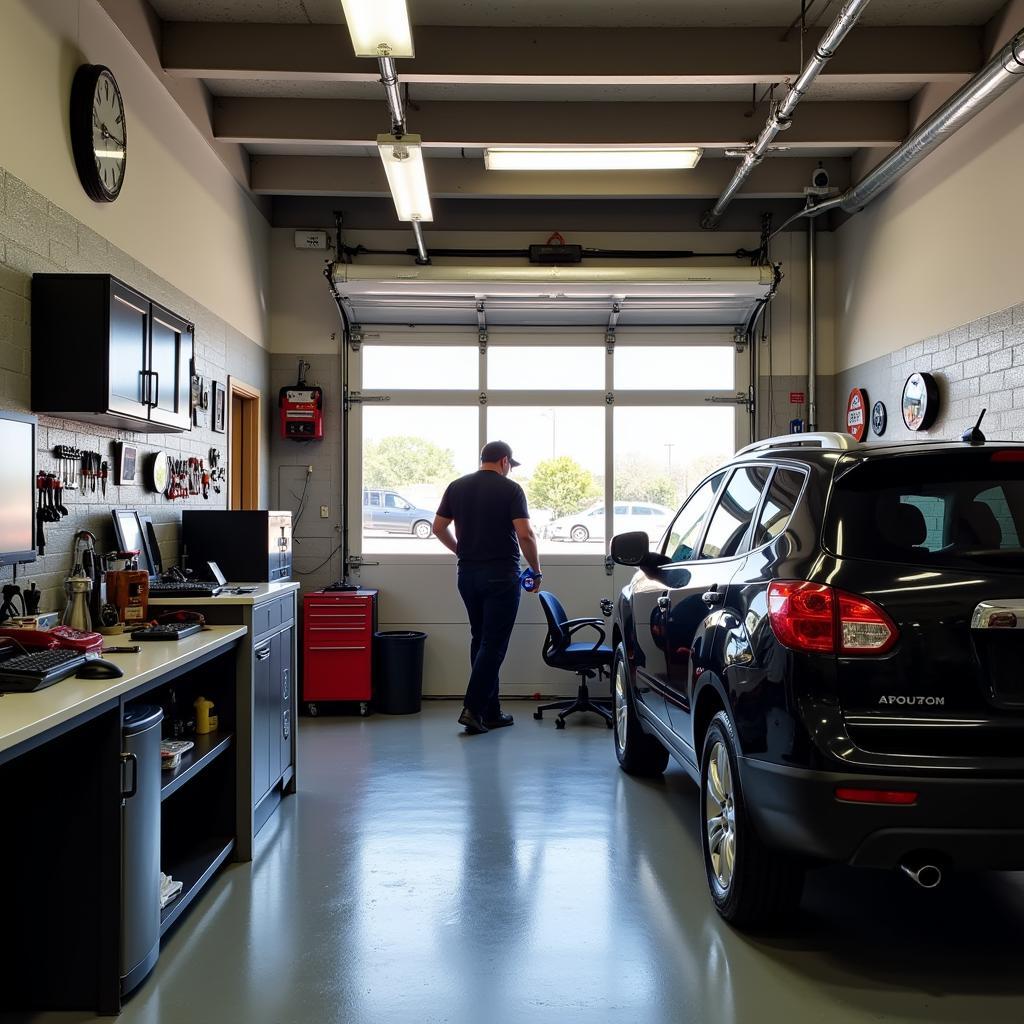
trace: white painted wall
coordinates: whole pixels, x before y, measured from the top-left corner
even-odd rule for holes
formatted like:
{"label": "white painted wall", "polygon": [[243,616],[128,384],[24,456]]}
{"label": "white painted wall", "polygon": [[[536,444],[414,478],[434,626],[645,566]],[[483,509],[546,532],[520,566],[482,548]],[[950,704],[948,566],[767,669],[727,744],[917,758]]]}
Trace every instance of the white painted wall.
{"label": "white painted wall", "polygon": [[[5,98],[0,107],[0,164],[40,193],[261,345],[267,346],[268,223],[180,109],[95,0],[0,0],[0,80]],[[126,105],[129,152],[125,186],[114,204],[93,204],[79,185],[70,145],[68,111],[71,84],[76,67],[85,62],[109,65],[119,82]]]}
{"label": "white painted wall", "polygon": [[[1020,242],[1024,234],[1024,205],[1020,200],[1020,185],[1024,164],[1024,79],[933,153],[890,190],[837,231],[836,297],[838,323],[837,370],[847,369],[1023,301],[1024,279],[1020,264]],[[1009,13],[995,48],[1024,25],[1024,3],[1017,3]]]}

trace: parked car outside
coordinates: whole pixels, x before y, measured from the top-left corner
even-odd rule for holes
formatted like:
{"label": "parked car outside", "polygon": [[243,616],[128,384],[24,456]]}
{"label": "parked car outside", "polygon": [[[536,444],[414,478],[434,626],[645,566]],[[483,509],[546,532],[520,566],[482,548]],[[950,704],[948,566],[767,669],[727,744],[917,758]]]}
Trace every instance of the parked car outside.
{"label": "parked car outside", "polygon": [[[604,541],[605,507],[602,502],[588,508],[577,514],[558,518],[547,524],[544,535],[550,540],[580,543],[591,541]],[[665,506],[646,502],[616,502],[613,508],[613,533],[642,530],[652,536],[658,536],[668,525],[673,515],[673,510]]]}
{"label": "parked car outside", "polygon": [[432,535],[433,511],[417,507],[393,490],[368,488],[363,490],[363,530],[402,534],[410,534],[420,539],[429,539]]}
{"label": "parked car outside", "polygon": [[1020,812],[1024,789],[1024,447],[1000,442],[974,447],[946,442],[859,446],[848,434],[781,438],[746,449],[699,485],[679,510],[664,540],[652,550],[643,532],[614,537],[612,558],[639,570],[618,598],[613,626],[615,751],[625,772],[657,776],[672,755],[698,784],[703,859],[711,897],[722,916],[742,926],[777,918],[799,901],[806,865],[822,861],[902,870],[922,887],[935,887],[949,868],[1024,870],[1024,840]]}

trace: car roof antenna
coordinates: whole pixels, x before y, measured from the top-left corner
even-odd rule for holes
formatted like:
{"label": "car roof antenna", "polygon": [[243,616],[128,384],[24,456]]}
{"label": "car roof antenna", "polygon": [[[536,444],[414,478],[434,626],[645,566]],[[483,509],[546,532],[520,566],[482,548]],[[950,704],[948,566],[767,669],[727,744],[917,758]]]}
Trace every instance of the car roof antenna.
{"label": "car roof antenna", "polygon": [[982,421],[988,409],[983,409],[974,427],[967,430],[962,434],[962,440],[967,444],[973,446],[983,446],[986,442],[986,438],[984,434],[980,429]]}

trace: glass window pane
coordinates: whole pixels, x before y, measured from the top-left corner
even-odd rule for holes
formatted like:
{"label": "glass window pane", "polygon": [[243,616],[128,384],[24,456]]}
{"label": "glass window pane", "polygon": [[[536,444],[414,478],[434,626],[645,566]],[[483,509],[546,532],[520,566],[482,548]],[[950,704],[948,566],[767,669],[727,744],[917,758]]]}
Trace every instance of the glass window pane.
{"label": "glass window pane", "polygon": [[633,407],[615,407],[613,413],[615,453],[614,462],[614,496],[618,502],[642,502],[648,511],[644,514],[635,503],[631,514],[615,524],[615,533],[644,530],[655,544],[661,539],[670,521],[685,499],[703,479],[730,459],[735,449],[735,409],[726,406],[709,408]]}
{"label": "glass window pane", "polygon": [[710,511],[715,497],[728,474],[721,473],[704,483],[684,505],[668,533],[667,541],[664,552],[672,562],[690,561],[695,555],[695,548],[700,538],[706,518]]}
{"label": "glass window pane", "polygon": [[605,348],[597,346],[576,347],[564,346],[506,346],[488,345],[487,358],[487,390],[605,390]]}
{"label": "glass window pane", "polygon": [[479,464],[478,433],[478,410],[472,407],[368,407],[363,407],[363,551],[378,553],[440,553],[446,550],[431,534],[430,528],[443,491],[451,480],[477,469]]}
{"label": "glass window pane", "polygon": [[770,471],[768,466],[740,467],[734,473],[712,517],[702,549],[700,558],[705,559],[734,556],[740,550]]}
{"label": "glass window pane", "polygon": [[785,469],[778,469],[774,476],[762,510],[752,547],[759,547],[778,537],[785,529],[792,513],[804,482],[804,475],[796,471]]}
{"label": "glass window pane", "polygon": [[529,501],[532,524],[538,535],[541,552],[604,555],[606,546],[604,509],[605,440],[604,407],[513,407],[487,406],[487,438],[508,442],[521,466],[513,471],[512,478],[524,487]]}
{"label": "glass window pane", "polygon": [[737,357],[734,346],[647,346],[617,345],[614,356],[614,385],[616,390],[732,390],[735,385],[735,362]]}
{"label": "glass window pane", "polygon": [[363,365],[362,389],[385,391],[419,389],[477,390],[479,378],[479,355],[477,346],[441,346],[425,345],[391,346],[364,344],[362,351]]}

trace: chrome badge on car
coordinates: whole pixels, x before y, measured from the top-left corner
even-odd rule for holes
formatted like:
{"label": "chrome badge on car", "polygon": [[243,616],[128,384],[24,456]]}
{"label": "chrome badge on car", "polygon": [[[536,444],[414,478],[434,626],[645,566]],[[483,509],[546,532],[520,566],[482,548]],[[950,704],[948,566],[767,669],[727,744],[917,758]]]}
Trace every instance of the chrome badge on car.
{"label": "chrome badge on car", "polygon": [[879,705],[894,705],[907,706],[911,705],[922,706],[943,706],[945,703],[945,697],[925,696],[888,695],[882,695],[879,700]]}

